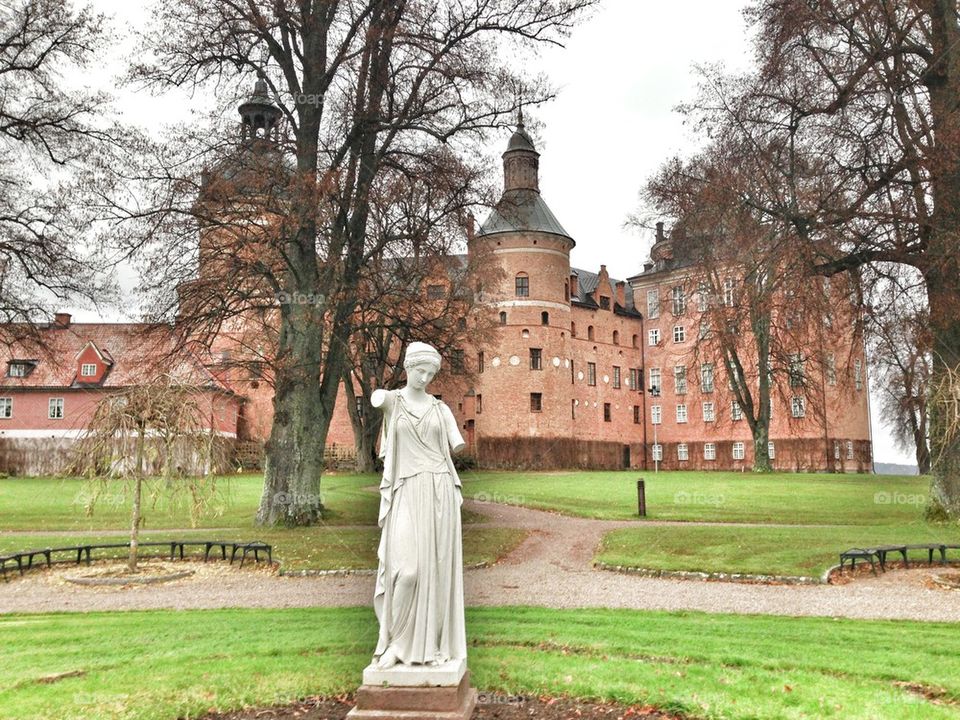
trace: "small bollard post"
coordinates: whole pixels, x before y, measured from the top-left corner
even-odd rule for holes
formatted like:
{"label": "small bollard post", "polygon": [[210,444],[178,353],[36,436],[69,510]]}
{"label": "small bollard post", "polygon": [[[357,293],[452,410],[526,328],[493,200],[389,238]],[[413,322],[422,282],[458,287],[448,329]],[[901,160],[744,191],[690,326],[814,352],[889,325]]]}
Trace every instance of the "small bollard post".
{"label": "small bollard post", "polygon": [[646,517],[645,481],[642,478],[637,480],[637,490],[638,512],[638,516],[642,517]]}

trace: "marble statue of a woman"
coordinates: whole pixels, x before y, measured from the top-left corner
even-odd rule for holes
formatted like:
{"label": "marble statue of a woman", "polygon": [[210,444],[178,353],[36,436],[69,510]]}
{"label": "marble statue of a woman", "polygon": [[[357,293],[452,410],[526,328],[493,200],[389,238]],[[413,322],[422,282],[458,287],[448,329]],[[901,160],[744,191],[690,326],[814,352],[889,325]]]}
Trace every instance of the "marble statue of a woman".
{"label": "marble statue of a woman", "polygon": [[450,456],[465,446],[450,408],[424,391],[440,368],[441,355],[427,343],[413,342],[407,347],[404,363],[407,379],[404,389],[388,391],[378,390],[372,394],[371,404],[384,412],[380,454],[384,461],[379,519],[382,530],[378,553],[379,564],[373,601],[380,628],[374,659],[377,667],[384,669],[397,665],[435,665],[466,659],[466,648],[462,568],[461,483]]}

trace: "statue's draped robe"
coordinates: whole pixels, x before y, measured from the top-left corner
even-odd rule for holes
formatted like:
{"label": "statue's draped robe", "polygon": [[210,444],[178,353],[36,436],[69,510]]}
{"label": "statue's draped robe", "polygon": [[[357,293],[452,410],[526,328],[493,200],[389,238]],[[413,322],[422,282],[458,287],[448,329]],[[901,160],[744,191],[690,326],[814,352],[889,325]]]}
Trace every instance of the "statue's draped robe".
{"label": "statue's draped robe", "polygon": [[450,409],[435,397],[421,416],[405,401],[400,391],[389,391],[384,402],[384,420],[380,455],[384,458],[379,524],[382,530],[378,553],[379,563],[374,600],[375,611],[381,626],[375,657],[378,658],[391,646],[401,664],[439,663],[466,657],[466,645],[462,573],[461,482],[452,463],[451,449],[464,443]]}

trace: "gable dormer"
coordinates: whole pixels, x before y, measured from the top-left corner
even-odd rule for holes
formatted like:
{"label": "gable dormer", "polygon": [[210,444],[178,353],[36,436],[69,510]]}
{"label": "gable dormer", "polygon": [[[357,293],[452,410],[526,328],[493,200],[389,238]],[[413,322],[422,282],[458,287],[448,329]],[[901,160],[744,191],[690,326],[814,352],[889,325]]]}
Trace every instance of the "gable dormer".
{"label": "gable dormer", "polygon": [[88,341],[77,354],[75,358],[76,369],[74,383],[78,385],[102,385],[113,364],[113,359],[105,349],[100,349],[93,341]]}
{"label": "gable dormer", "polygon": [[8,362],[6,376],[12,378],[26,378],[31,374],[38,364],[38,360],[34,359],[13,359]]}
{"label": "gable dormer", "polygon": [[594,292],[594,300],[601,310],[608,310],[612,311],[617,297],[609,276],[606,266],[602,264],[598,276],[597,286]]}

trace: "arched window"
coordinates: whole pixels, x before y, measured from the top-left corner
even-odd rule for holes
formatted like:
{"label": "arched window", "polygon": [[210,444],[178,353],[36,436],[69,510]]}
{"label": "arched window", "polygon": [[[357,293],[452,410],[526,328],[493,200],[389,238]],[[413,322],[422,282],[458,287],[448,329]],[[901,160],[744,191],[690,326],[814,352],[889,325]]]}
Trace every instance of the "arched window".
{"label": "arched window", "polygon": [[634,348],[638,348],[639,346],[639,336],[635,334],[632,337],[632,347]]}
{"label": "arched window", "polygon": [[506,325],[507,323],[507,314],[504,310],[499,313],[499,320],[501,325]]}
{"label": "arched window", "polygon": [[546,310],[541,313],[541,324],[544,325],[549,325],[549,314]]}
{"label": "arched window", "polygon": [[565,301],[569,301],[570,299],[570,294],[569,281],[565,281],[564,284],[564,297]]}
{"label": "arched window", "polygon": [[613,342],[615,345],[619,345],[619,331],[614,330],[616,331],[613,331]]}
{"label": "arched window", "polygon": [[594,328],[592,325],[588,326],[587,336],[589,340],[594,340]]}
{"label": "arched window", "polygon": [[571,322],[571,328],[570,333],[571,331],[571,337],[575,337],[577,336],[576,331],[576,326],[574,322]]}
{"label": "arched window", "polygon": [[528,275],[524,272],[519,272],[515,278],[515,295],[518,297],[529,297],[530,292]]}

